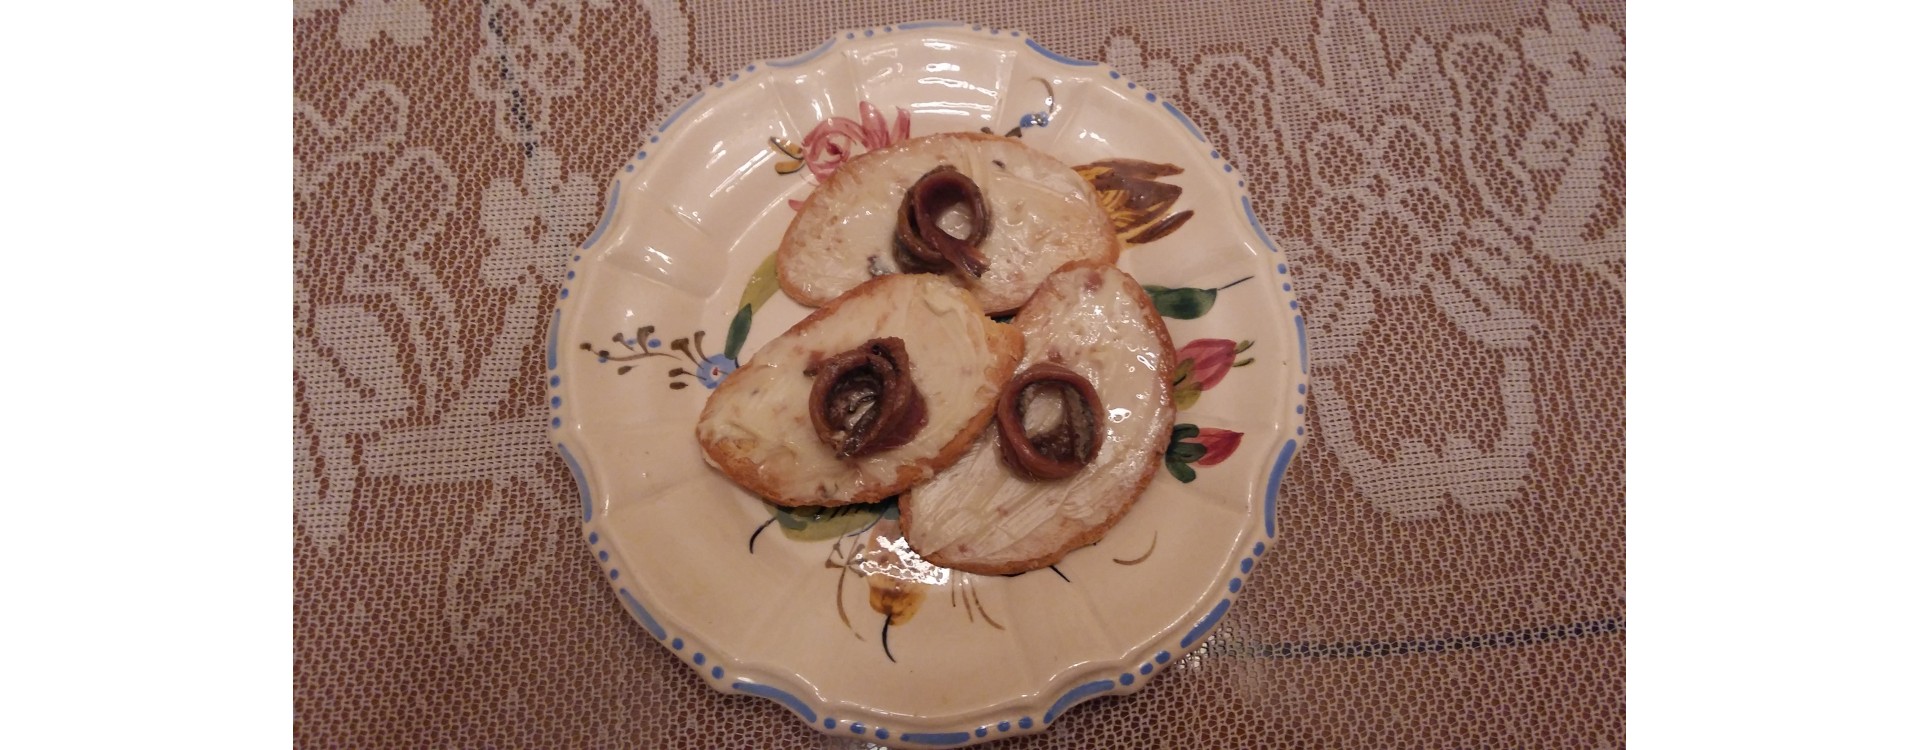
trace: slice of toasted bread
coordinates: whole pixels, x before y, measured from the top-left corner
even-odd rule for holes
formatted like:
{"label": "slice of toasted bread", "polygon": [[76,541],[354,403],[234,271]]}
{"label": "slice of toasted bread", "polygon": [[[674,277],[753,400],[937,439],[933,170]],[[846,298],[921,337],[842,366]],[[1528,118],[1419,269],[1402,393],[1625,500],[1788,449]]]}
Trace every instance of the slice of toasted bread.
{"label": "slice of toasted bread", "polygon": [[1018,309],[1047,275],[1073,260],[1115,261],[1122,249],[1109,220],[1086,181],[1067,165],[1014,139],[982,134],[946,133],[917,138],[858,156],[844,164],[809,197],[790,224],[778,252],[779,280],[786,295],[807,306],[821,305],[874,276],[904,271],[895,244],[898,208],[918,178],[942,165],[953,166],[977,184],[991,220],[980,250],[989,265],[977,279],[953,269],[944,272],[967,286],[990,314],[1001,315]]}
{"label": "slice of toasted bread", "polygon": [[[972,296],[945,278],[929,275],[895,275],[872,279],[827,304],[759,350],[712,393],[695,428],[707,461],[747,490],[785,506],[832,506],[882,500],[952,464],[991,419],[991,409],[1022,350],[1019,329],[990,320]],[[808,405],[814,379],[805,372],[823,360],[881,337],[899,337],[907,348],[910,376],[924,399],[926,423],[905,445],[842,460],[815,432]]]}
{"label": "slice of toasted bread", "polygon": [[1174,350],[1164,324],[1144,290],[1126,273],[1108,264],[1073,263],[1047,278],[1013,322],[1025,336],[1025,352],[1015,372],[1041,362],[1057,362],[1091,382],[1103,405],[1104,439],[1094,459],[1081,471],[1061,480],[1035,481],[1016,476],[1002,459],[997,430],[988,428],[956,464],[902,496],[900,506],[904,535],[916,553],[937,565],[980,574],[1014,574],[1054,564],[1070,552],[1100,539],[1129,509],[1155,476],[1169,439],[1174,416],[1171,389]]}

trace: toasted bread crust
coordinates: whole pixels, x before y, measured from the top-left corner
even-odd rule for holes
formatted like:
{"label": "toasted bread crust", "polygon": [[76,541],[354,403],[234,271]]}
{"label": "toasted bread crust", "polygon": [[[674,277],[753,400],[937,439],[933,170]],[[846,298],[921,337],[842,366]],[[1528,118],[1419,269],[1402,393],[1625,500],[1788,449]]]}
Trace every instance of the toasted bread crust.
{"label": "toasted bread crust", "polygon": [[[803,491],[802,483],[784,487],[775,477],[768,477],[758,462],[752,459],[749,445],[745,441],[711,436],[698,426],[706,424],[725,393],[743,380],[730,376],[710,395],[697,423],[696,434],[707,461],[742,487],[775,504],[789,507],[810,506],[836,507],[841,505],[876,502],[895,494],[955,463],[992,419],[992,408],[1000,386],[1009,381],[1023,351],[1024,337],[1016,326],[992,322],[981,313],[987,336],[988,358],[985,379],[995,386],[994,398],[988,398],[979,411],[932,456],[901,464],[894,482],[869,486],[842,498],[825,498]],[[878,277],[827,303],[781,335],[800,334],[836,314],[846,303],[880,291],[888,284],[901,283],[902,276]],[[968,295],[963,295],[977,309],[977,302]],[[811,432],[797,439],[815,439]],[[754,365],[750,360],[743,368]]]}
{"label": "toasted bread crust", "polygon": [[[1026,538],[1037,540],[1058,535],[1059,539],[1048,539],[1036,545],[1043,551],[1021,559],[1011,560],[982,560],[955,556],[942,549],[930,552],[914,547],[927,561],[943,567],[984,575],[1012,575],[1054,565],[1073,551],[1098,541],[1126,515],[1160,470],[1160,461],[1146,461],[1140,477],[1127,492],[1110,499],[1112,508],[1098,524],[1081,526],[1069,518],[1058,516]],[[1157,358],[1157,371],[1162,382],[1161,401],[1166,420],[1160,431],[1163,436],[1156,445],[1140,446],[1154,456],[1164,453],[1171,438],[1171,425],[1174,419],[1171,399],[1174,347],[1163,320],[1152,305],[1152,300],[1136,282],[1127,290],[1144,314],[1144,321],[1157,338],[1163,356]],[[912,546],[915,520],[913,494],[909,492],[900,498],[899,507],[903,534]],[[1063,266],[1056,274],[1090,267],[1099,268],[1110,264],[1089,261],[1077,261]],[[987,434],[978,439],[991,441],[996,435]],[[990,445],[986,450],[998,450]]]}
{"label": "toasted bread crust", "polygon": [[[852,157],[806,198],[783,234],[777,253],[778,280],[784,293],[801,305],[814,306],[827,304],[833,297],[813,291],[798,278],[796,257],[812,224],[803,220],[817,201],[836,194],[843,183],[859,178],[864,172],[878,168],[888,155],[910,148],[922,148],[941,141],[1007,142],[1020,143],[1015,139],[981,133],[953,132],[923,136]],[[1031,293],[1018,294],[1010,290],[985,290],[956,270],[943,274],[961,283],[983,300],[989,315],[1000,316],[1016,312]],[[1113,230],[1111,222],[1095,202],[1092,209],[1100,214],[1097,224],[1104,237],[1105,256],[1071,261],[1110,264],[1116,261],[1123,249],[1123,244]],[[1072,168],[1043,152],[1021,144],[1038,161],[1050,163],[1069,173],[1073,172]],[[877,252],[893,253],[893,246],[890,240],[885,247],[873,248]],[[1002,304],[990,304],[993,299],[1000,299]]]}

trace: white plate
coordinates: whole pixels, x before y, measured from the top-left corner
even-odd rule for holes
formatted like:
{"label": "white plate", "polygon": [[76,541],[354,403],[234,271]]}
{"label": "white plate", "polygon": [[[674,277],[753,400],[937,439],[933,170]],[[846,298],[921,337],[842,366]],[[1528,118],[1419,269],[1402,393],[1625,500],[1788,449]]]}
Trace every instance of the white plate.
{"label": "white plate", "polygon": [[[1070,706],[1095,696],[1132,693],[1205,641],[1274,537],[1274,501],[1281,477],[1304,436],[1305,337],[1285,260],[1254,219],[1243,181],[1178,110],[1104,65],[1062,57],[1019,33],[941,21],[846,31],[795,58],[757,62],[713,85],[667,117],[611,182],[605,214],[572,263],[553,319],[547,356],[554,442],[581,488],[584,533],[620,599],[651,634],[717,689],[776,700],[816,730],[901,745],[947,747],[1042,730]],[[1189,220],[1152,241],[1128,245],[1119,265],[1158,293],[1175,345],[1195,362],[1182,386],[1172,455],[1130,513],[1097,545],[1074,552],[1054,568],[1014,577],[985,577],[908,564],[920,582],[901,583],[876,572],[869,550],[899,537],[892,510],[866,506],[813,519],[778,513],[702,462],[693,424],[713,385],[806,313],[771,284],[767,260],[831,152],[817,147],[812,161],[790,158],[817,128],[854,153],[895,138],[902,111],[914,136],[943,131],[1020,131],[1026,143],[1075,166],[1118,158],[1178,166],[1182,172],[1133,184],[1140,192],[1180,188],[1176,202],[1138,223],[1150,232],[1190,210]],[[884,583],[908,592],[869,596]]]}

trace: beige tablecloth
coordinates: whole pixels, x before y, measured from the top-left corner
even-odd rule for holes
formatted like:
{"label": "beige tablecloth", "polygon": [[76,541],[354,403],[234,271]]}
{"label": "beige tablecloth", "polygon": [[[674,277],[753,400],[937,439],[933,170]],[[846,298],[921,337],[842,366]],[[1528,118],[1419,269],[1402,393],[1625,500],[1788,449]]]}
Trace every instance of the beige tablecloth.
{"label": "beige tablecloth", "polygon": [[836,29],[940,17],[1021,29],[1063,54],[1105,61],[1176,103],[1245,174],[1260,218],[1296,268],[1313,362],[1308,441],[1281,489],[1279,540],[1205,647],[1135,696],[1096,699],[1067,713],[1047,735],[1002,743],[1008,747],[1612,747],[1624,744],[1624,9],[1619,2],[1261,2],[889,3],[295,0],[294,63],[294,738],[301,747],[848,747],[860,744],[820,737],[771,701],[717,694],[651,639],[617,603],[578,532],[576,488],[544,430],[542,345],[566,257],[592,228],[604,184],[650,126],[719,74],[814,47]]}

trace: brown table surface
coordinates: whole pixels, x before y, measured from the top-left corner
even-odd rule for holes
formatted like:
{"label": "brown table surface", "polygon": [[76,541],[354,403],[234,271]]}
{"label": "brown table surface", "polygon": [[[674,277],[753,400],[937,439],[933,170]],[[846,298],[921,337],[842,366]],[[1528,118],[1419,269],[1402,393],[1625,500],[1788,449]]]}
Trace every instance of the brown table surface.
{"label": "brown table surface", "polygon": [[943,17],[1023,30],[1063,54],[1106,62],[1177,104],[1245,174],[1258,216],[1295,266],[1311,344],[1309,439],[1281,488],[1279,541],[1204,648],[1134,696],[1096,699],[1068,712],[1047,735],[1001,743],[1007,747],[1612,747],[1625,744],[1624,443],[1624,6],[1618,2],[1250,2],[899,3],[295,0],[294,735],[299,747],[861,747],[818,735],[770,701],[717,694],[651,639],[617,603],[578,532],[576,487],[544,430],[544,326],[571,251],[590,231],[606,179],[639,145],[640,134],[704,85],[750,61],[805,52],[837,29]]}

